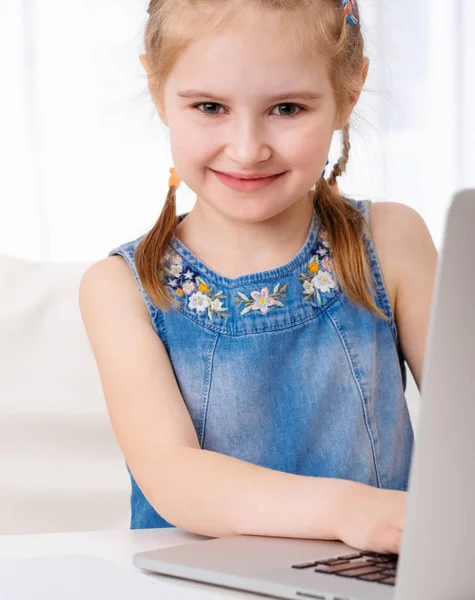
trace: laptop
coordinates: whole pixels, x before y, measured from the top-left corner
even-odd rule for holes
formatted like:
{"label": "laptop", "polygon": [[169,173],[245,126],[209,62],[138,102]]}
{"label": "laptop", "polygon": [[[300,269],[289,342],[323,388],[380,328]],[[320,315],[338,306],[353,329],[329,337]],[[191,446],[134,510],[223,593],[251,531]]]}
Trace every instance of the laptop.
{"label": "laptop", "polygon": [[143,570],[277,598],[331,600],[467,600],[475,597],[475,383],[475,190],[460,191],[453,199],[446,219],[442,254],[438,264],[421,389],[422,403],[417,422],[417,439],[412,458],[407,507],[400,556],[361,552],[340,542],[253,536],[237,536],[207,539],[176,547],[139,553],[134,556],[134,565]]}

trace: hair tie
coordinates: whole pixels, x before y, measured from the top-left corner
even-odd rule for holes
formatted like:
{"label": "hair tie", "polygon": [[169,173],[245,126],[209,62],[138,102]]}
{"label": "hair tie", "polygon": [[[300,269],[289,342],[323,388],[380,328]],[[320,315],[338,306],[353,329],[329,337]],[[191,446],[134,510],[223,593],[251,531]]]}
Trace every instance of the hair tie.
{"label": "hair tie", "polygon": [[342,0],[342,3],[346,17],[347,22],[352,25],[359,25],[359,13],[357,5],[355,0]]}
{"label": "hair tie", "polygon": [[178,188],[180,184],[180,178],[175,168],[174,169],[173,167],[169,169],[170,175],[171,173],[169,180],[169,187],[173,187]]}

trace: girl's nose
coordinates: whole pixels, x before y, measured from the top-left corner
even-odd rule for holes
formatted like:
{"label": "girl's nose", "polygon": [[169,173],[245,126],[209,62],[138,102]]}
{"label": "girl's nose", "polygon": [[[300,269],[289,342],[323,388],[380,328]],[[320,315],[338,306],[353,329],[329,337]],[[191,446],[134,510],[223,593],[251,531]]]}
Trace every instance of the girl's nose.
{"label": "girl's nose", "polygon": [[236,125],[230,133],[227,145],[227,156],[244,169],[247,166],[251,166],[257,163],[268,160],[272,154],[272,149],[268,139],[263,128],[257,126],[253,123],[243,123],[242,121]]}

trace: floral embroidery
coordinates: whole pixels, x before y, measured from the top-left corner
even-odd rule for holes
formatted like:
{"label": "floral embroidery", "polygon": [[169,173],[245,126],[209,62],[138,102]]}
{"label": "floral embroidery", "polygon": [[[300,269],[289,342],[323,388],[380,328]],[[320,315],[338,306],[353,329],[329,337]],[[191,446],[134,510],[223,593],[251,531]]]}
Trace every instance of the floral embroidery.
{"label": "floral embroidery", "polygon": [[273,293],[269,295],[269,291],[268,287],[264,287],[261,291],[252,291],[251,294],[252,300],[247,297],[244,293],[238,292],[239,298],[234,298],[240,308],[244,303],[245,307],[241,312],[240,315],[244,315],[252,311],[259,311],[265,316],[268,312],[269,308],[273,306],[284,307],[284,305],[278,298],[286,299],[286,292],[288,288],[288,284],[286,284],[281,288],[279,282],[275,287]]}
{"label": "floral embroidery", "polygon": [[184,271],[183,259],[173,250],[165,255],[164,263],[165,285],[173,289],[177,295],[188,300],[188,308],[199,313],[206,313],[211,321],[215,314],[218,318],[230,317],[230,314],[226,310],[221,299],[227,298],[222,291],[217,292],[213,292],[214,287],[209,285],[200,277],[195,272],[188,268]]}
{"label": "floral embroidery", "polygon": [[322,229],[319,235],[311,260],[307,265],[307,274],[302,273],[299,279],[303,284],[303,289],[305,300],[310,301],[315,298],[321,303],[321,293],[327,293],[338,287],[335,276],[335,268],[333,259],[328,240],[328,233]]}
{"label": "floral embroidery", "polygon": [[[219,319],[232,316],[224,304],[227,297],[222,291],[218,291],[184,263],[182,257],[171,247],[163,259],[162,271],[166,285],[174,291],[176,295],[183,299],[188,309],[199,314],[206,314],[211,321],[215,316]],[[301,273],[299,279],[302,283],[304,298],[308,301],[315,299],[321,304],[323,294],[327,294],[339,287],[335,274],[335,267],[327,232],[322,229],[314,246],[310,260],[307,264],[305,273]],[[271,294],[268,287],[264,287],[260,290],[250,291],[250,297],[239,291],[234,299],[242,316],[254,311],[266,316],[272,307],[285,307],[283,302],[287,297],[288,284],[282,285],[278,283]]]}

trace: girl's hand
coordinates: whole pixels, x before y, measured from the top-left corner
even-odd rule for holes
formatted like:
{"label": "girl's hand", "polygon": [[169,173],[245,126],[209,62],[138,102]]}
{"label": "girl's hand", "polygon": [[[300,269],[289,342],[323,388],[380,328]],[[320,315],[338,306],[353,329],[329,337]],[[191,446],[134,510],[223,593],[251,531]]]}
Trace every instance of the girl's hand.
{"label": "girl's hand", "polygon": [[406,508],[406,492],[381,489],[359,483],[351,482],[352,484],[342,496],[336,507],[335,520],[335,537],[350,546],[363,551],[399,554]]}

